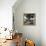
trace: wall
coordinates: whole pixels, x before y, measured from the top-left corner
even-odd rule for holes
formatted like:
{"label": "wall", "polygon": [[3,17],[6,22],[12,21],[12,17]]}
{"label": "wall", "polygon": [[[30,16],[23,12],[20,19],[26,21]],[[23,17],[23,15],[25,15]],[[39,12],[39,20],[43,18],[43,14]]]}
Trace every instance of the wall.
{"label": "wall", "polygon": [[41,25],[41,36],[42,46],[46,46],[46,0],[42,0],[41,3],[41,23],[40,21]]}
{"label": "wall", "polygon": [[[40,35],[41,30],[40,27],[41,29],[40,23],[41,19],[40,21],[41,17],[40,15],[41,13],[41,1],[39,0],[23,0],[23,2],[20,2],[22,3],[18,6],[17,7],[16,9],[13,8],[14,15],[15,23],[14,21],[15,27],[15,32],[17,29],[18,32],[22,32],[23,33],[23,37],[26,38],[31,39],[35,41],[36,46],[41,46],[41,33]],[[32,25],[34,26],[30,25],[23,25],[23,14],[26,13],[35,13],[36,15],[36,25]],[[15,6],[15,5],[14,4],[14,6]]]}
{"label": "wall", "polygon": [[15,0],[0,0],[0,27],[6,27],[10,29],[12,28],[12,8],[13,4],[17,1]]}

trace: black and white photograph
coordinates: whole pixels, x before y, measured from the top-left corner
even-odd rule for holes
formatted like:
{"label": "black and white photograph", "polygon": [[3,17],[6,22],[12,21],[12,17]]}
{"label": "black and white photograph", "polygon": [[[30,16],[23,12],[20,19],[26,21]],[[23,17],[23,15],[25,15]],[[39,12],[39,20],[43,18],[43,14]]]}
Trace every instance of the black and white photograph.
{"label": "black and white photograph", "polygon": [[24,20],[24,25],[35,25],[36,21],[36,18],[35,13],[25,13],[24,15],[23,22]]}

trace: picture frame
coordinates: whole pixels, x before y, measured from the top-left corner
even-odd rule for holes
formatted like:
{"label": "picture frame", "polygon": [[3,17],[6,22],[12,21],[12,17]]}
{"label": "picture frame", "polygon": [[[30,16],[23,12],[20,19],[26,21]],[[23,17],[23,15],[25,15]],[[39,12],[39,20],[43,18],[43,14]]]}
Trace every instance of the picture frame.
{"label": "picture frame", "polygon": [[36,14],[34,13],[24,13],[23,20],[23,24],[26,25],[35,25],[36,23]]}

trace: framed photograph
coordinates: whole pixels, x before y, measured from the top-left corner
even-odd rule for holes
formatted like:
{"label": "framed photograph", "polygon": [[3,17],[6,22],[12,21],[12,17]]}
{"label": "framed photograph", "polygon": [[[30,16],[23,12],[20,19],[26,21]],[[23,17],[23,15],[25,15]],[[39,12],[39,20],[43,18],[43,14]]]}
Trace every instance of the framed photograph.
{"label": "framed photograph", "polygon": [[26,25],[35,25],[36,23],[36,17],[35,13],[25,13],[23,19],[23,24]]}

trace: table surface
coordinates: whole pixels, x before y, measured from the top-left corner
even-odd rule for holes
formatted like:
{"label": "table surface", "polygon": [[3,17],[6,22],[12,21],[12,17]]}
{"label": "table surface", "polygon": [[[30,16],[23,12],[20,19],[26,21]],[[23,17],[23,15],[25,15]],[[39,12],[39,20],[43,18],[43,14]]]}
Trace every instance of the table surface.
{"label": "table surface", "polygon": [[[5,42],[1,43],[0,42],[0,46],[15,46],[16,44],[15,43],[15,39],[11,40],[6,40]],[[3,40],[3,39],[2,38],[2,40]]]}

